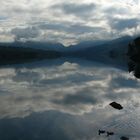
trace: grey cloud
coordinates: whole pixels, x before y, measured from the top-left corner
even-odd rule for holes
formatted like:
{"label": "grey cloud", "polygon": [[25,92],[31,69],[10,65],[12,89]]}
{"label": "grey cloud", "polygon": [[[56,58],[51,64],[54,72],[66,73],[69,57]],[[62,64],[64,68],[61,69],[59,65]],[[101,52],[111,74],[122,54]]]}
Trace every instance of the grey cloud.
{"label": "grey cloud", "polygon": [[11,9],[11,12],[17,14],[26,14],[24,13],[28,14],[26,13],[31,14],[38,14],[38,15],[42,13],[43,11],[43,9],[37,8],[27,7],[29,8],[25,7],[13,7],[15,8]]}
{"label": "grey cloud", "polygon": [[[89,3],[84,0],[80,1],[54,1],[50,0],[46,1],[42,0],[41,2],[27,1],[23,1],[17,2],[13,0],[7,1],[1,0],[0,18],[0,22],[1,28],[0,34],[1,40],[8,40],[10,41],[14,39],[14,35],[17,40],[26,39],[24,40],[36,39],[40,41],[46,40],[49,41],[56,41],[70,45],[77,42],[86,40],[90,39],[112,39],[121,36],[125,34],[134,34],[133,31],[128,32],[127,28],[131,29],[137,27],[139,23],[139,15],[138,0],[131,3],[137,8],[128,10],[128,4],[130,7],[130,2],[123,1],[125,2],[116,1],[111,3],[107,2],[98,2],[92,1],[94,2]],[[39,27],[33,25],[33,22],[44,22],[39,25]],[[113,30],[111,35],[108,24]],[[138,27],[136,33],[138,34],[140,29]],[[127,17],[127,19],[121,19],[121,18]],[[116,19],[118,16],[120,19]],[[22,26],[24,28],[19,28]],[[47,20],[47,24],[45,23]],[[50,30],[52,31],[50,34]],[[41,34],[39,33],[41,30]],[[12,30],[12,32],[9,31]],[[27,32],[28,29],[28,34]],[[91,34],[92,31],[92,36]]]}
{"label": "grey cloud", "polygon": [[88,88],[86,88],[82,90],[77,92],[74,94],[68,94],[63,97],[63,99],[59,100],[55,100],[52,102],[59,104],[70,105],[85,104],[96,104],[97,102],[96,94],[95,96],[92,91]]}
{"label": "grey cloud", "polygon": [[136,18],[128,19],[123,19],[111,18],[113,19],[109,19],[109,23],[112,29],[118,30],[121,31],[128,28],[128,29],[135,28],[138,26],[140,21],[138,21],[140,20]]}
{"label": "grey cloud", "polygon": [[111,17],[113,15],[111,14],[115,15],[119,14],[118,15],[122,14],[120,15],[125,15],[126,14],[127,16],[128,12],[128,9],[127,8],[117,7],[108,7],[110,8],[106,8],[102,11],[104,11],[107,17]]}
{"label": "grey cloud", "polygon": [[65,23],[59,23],[61,24],[57,23],[48,23],[42,22],[44,23],[38,23],[36,24],[40,29],[45,30],[56,30],[61,31],[66,30],[64,29],[68,27],[65,25],[63,24]]}
{"label": "grey cloud", "polygon": [[83,17],[91,14],[93,10],[97,9],[96,8],[96,5],[92,3],[93,4],[83,4],[69,3],[65,3],[63,4],[58,5],[54,5],[50,8],[54,9],[58,9],[62,10],[65,14],[69,14],[74,15],[79,17]]}
{"label": "grey cloud", "polygon": [[34,96],[21,96],[16,98],[15,101],[17,103],[21,103],[19,104],[23,103],[24,105],[24,102],[30,102],[31,100],[37,102],[39,101],[42,102],[44,98],[45,97],[41,95],[38,95]]}
{"label": "grey cloud", "polygon": [[43,23],[39,25],[38,24],[38,28],[45,30],[52,30],[65,32],[70,33],[85,33],[96,32],[104,30],[104,28],[102,27],[95,27],[83,25],[79,24],[81,23],[77,24],[63,23],[55,23],[57,24],[53,23]]}
{"label": "grey cloud", "polygon": [[33,27],[19,28],[18,27],[13,29],[12,28],[11,32],[14,36],[15,34],[15,39],[17,40],[26,39],[35,38],[40,35],[40,31],[35,27]]}
{"label": "grey cloud", "polygon": [[[0,96],[7,94],[8,95],[13,94],[13,92],[7,90],[1,89],[0,90]],[[2,88],[1,86],[0,88]]]}
{"label": "grey cloud", "polygon": [[139,0],[135,0],[133,1],[137,4],[139,4]]}
{"label": "grey cloud", "polygon": [[34,82],[34,83],[40,80],[41,78],[41,74],[36,72],[30,71],[29,70],[27,71],[22,72],[21,70],[17,70],[16,73],[16,75],[12,77],[12,80],[15,82],[30,82],[28,83]]}
{"label": "grey cloud", "polygon": [[[16,40],[21,40],[23,39],[28,40],[39,37],[41,35],[41,31],[44,32],[48,31],[52,31],[52,33],[48,33],[48,34],[47,38],[49,39],[50,38],[54,40],[57,38],[64,39],[71,39],[71,36],[73,40],[74,39],[76,38],[75,35],[90,33],[94,33],[104,31],[106,30],[102,27],[90,26],[79,24],[81,23],[75,24],[62,22],[58,23],[48,23],[42,22],[40,23],[35,23],[30,27],[22,28],[18,28],[18,27],[11,30],[11,34],[13,34],[14,35]],[[60,32],[60,34],[55,36],[54,31],[56,32]],[[66,34],[67,32],[67,36],[61,34]],[[73,36],[69,35],[72,34],[73,34]]]}
{"label": "grey cloud", "polygon": [[4,16],[0,16],[0,21],[4,21],[8,19],[9,17]]}
{"label": "grey cloud", "polygon": [[125,79],[124,77],[118,76],[120,77],[113,78],[110,82],[110,87],[115,88],[135,88],[139,87],[139,85],[137,81],[133,79]]}
{"label": "grey cloud", "polygon": [[39,13],[43,12],[44,8],[44,6],[39,6],[41,5],[35,6],[34,3],[31,1],[24,1],[24,2],[22,1],[18,2],[11,0],[12,1],[7,1],[2,4],[2,8],[1,9],[2,13],[6,15],[10,15],[10,17],[14,16],[16,15],[17,17],[20,16],[22,17],[21,20],[27,18],[25,17],[29,15],[31,16],[35,14],[41,14]]}
{"label": "grey cloud", "polygon": [[73,32],[83,33],[96,32],[103,30],[103,28],[101,27],[93,27],[87,26],[77,25],[74,25],[70,26],[70,31]]}
{"label": "grey cloud", "polygon": [[108,91],[107,94],[103,95],[105,96],[105,98],[112,100],[127,100],[132,99],[133,96],[136,96],[137,92],[133,91],[135,89],[139,89],[139,82],[135,79],[130,78],[122,76],[121,74],[117,74],[114,78],[113,76],[109,82],[109,86],[107,90]]}
{"label": "grey cloud", "polygon": [[[79,84],[77,85],[84,84],[86,82],[94,80],[93,79],[93,77],[83,74],[78,73],[74,73],[74,74],[67,75],[52,79],[44,79],[40,81],[41,86],[43,83],[43,85],[47,84],[45,85],[52,84],[50,85],[55,84],[59,83],[60,85],[60,83],[63,84],[68,83]],[[63,70],[63,72],[67,72],[65,71]]]}

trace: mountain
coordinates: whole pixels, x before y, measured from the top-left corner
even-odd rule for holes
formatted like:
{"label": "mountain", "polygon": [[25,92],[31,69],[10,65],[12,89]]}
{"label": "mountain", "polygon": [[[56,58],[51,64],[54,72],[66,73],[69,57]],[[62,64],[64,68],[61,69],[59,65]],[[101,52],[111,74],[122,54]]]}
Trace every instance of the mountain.
{"label": "mountain", "polygon": [[133,39],[133,37],[127,36],[126,37],[120,38],[110,41],[108,41],[103,44],[99,45],[95,45],[95,46],[91,44],[91,46],[83,48],[84,49],[73,51],[67,52],[65,53],[66,57],[75,57],[88,60],[91,61],[99,61],[103,63],[107,63],[113,65],[127,66],[127,58],[126,54],[128,50],[128,45]]}
{"label": "mountain", "polygon": [[5,46],[16,47],[31,48],[37,49],[48,50],[53,50],[62,52],[75,51],[76,51],[90,47],[94,45],[94,46],[102,44],[108,41],[97,40],[99,41],[90,40],[92,41],[84,41],[79,43],[75,45],[71,45],[67,47],[66,47],[62,44],[61,43],[49,42],[35,42],[37,41],[33,42],[35,41],[19,42],[18,41],[11,43],[0,43],[0,46]]}
{"label": "mountain", "polygon": [[[77,58],[84,59],[92,61],[99,61],[105,63],[115,64],[116,63],[124,65],[124,63],[127,64],[126,61],[126,54],[128,49],[128,45],[133,39],[133,37],[127,36],[124,37],[112,40],[101,41],[84,41],[76,45],[71,45],[68,47],[66,47],[59,43],[45,42],[34,42],[30,41],[26,42],[22,42],[4,43],[0,43],[0,54],[2,58],[1,60],[7,59],[7,60],[12,58],[13,56],[13,60],[18,59],[20,60],[28,58],[36,57],[38,59],[52,58],[63,57],[67,58],[67,60],[70,58]],[[18,56],[17,58],[14,56]]]}
{"label": "mountain", "polygon": [[88,41],[83,41],[75,45],[71,45],[66,48],[66,51],[75,51],[82,50],[86,48],[88,48],[94,46],[105,44],[105,43],[109,41],[107,40],[90,40]]}
{"label": "mountain", "polygon": [[44,59],[55,59],[61,57],[61,53],[57,51],[47,50],[35,49],[31,48],[17,47],[13,46],[15,47],[8,46],[10,47],[6,46],[0,46],[0,65],[5,65],[21,63],[36,61]]}
{"label": "mountain", "polygon": [[[74,49],[74,47],[73,47],[72,46],[71,51],[72,49],[73,48],[73,50],[73,51],[68,54],[73,55],[80,57],[83,57],[90,58],[101,55],[104,56],[117,57],[118,55],[122,55],[126,53],[127,52],[129,41],[130,43],[133,39],[133,38],[129,36],[125,36],[127,37],[119,38],[114,40],[103,42],[105,43],[101,42],[100,45],[98,42],[97,46],[95,42],[95,44],[89,43],[91,44],[87,46],[83,46],[84,43],[85,45],[85,42],[75,45],[75,48],[80,48],[81,45],[81,49]],[[68,50],[70,49],[69,47]]]}
{"label": "mountain", "polygon": [[107,48],[107,50],[113,48],[122,48],[117,45],[128,44],[129,42],[129,41],[133,39],[133,38],[129,36],[126,36],[124,37],[112,40],[95,40],[83,41],[75,45],[71,45],[67,47],[66,47],[62,44],[61,43],[49,42],[40,42],[34,41],[20,42],[16,41],[12,43],[0,43],[0,46],[15,47],[31,48],[36,49],[49,50],[53,50],[63,52],[75,52],[79,51],[79,52],[87,50],[87,49],[92,50],[92,52],[96,51],[100,52],[104,52]]}
{"label": "mountain", "polygon": [[36,49],[45,50],[51,50],[60,51],[64,51],[65,49],[65,47],[60,43],[46,42],[36,42],[32,41],[22,42],[15,41],[17,42],[7,43],[0,43],[0,46],[13,47],[28,48]]}

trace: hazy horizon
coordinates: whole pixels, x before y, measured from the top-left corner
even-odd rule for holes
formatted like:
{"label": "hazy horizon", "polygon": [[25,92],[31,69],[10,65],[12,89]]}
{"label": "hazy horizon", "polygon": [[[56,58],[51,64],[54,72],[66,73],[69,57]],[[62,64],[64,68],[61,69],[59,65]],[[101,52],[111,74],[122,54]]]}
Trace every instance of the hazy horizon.
{"label": "hazy horizon", "polygon": [[[9,41],[2,42],[2,41],[0,42],[1,44],[5,44],[8,43],[6,44],[19,43],[19,44],[26,43],[41,43],[52,44],[56,45],[58,44],[63,46],[66,47],[74,46],[79,45],[83,43],[93,43],[93,45],[97,43],[97,46],[99,43],[99,45],[103,43],[103,44],[108,42],[108,43],[112,41],[118,40],[122,40],[128,38],[126,39],[134,40],[132,39],[136,38],[140,36],[140,34],[135,36],[126,35],[121,37],[106,39],[100,39],[94,40],[94,38],[90,40],[86,39],[88,40],[84,40],[70,44],[63,44],[63,41],[62,43],[60,42],[45,40],[23,40],[25,41],[21,40],[17,40]],[[128,43],[129,45],[129,42]]]}

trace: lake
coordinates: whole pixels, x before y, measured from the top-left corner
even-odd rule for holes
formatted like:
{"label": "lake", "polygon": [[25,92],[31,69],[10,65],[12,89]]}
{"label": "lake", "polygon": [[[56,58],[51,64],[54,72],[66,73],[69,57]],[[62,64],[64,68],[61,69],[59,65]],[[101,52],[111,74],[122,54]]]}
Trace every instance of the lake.
{"label": "lake", "polygon": [[[126,66],[116,66],[98,62],[92,62],[84,60],[74,60],[68,61],[64,59],[59,59],[57,60],[43,61],[26,64],[6,66],[0,68],[0,139],[3,140],[98,140],[118,140],[123,136],[137,140],[140,138],[140,88],[140,80],[136,79],[132,74],[128,73]],[[114,101],[119,103],[123,106],[123,110],[117,110],[108,105]],[[108,137],[104,134],[98,135],[98,129],[114,133],[114,135]]]}

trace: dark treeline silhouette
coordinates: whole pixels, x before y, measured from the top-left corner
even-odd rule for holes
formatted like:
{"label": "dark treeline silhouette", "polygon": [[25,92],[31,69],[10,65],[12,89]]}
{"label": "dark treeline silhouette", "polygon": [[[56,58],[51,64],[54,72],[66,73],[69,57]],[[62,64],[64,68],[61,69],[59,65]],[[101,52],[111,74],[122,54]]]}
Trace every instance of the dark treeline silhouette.
{"label": "dark treeline silhouette", "polygon": [[133,72],[135,77],[140,78],[140,37],[137,38],[133,40],[135,41],[130,42],[128,46],[128,52],[127,53],[129,60],[128,64],[128,68],[129,72]]}
{"label": "dark treeline silhouette", "polygon": [[0,65],[11,64],[21,63],[33,61],[43,59],[55,59],[59,57],[61,57],[61,53],[56,51],[46,50],[34,49],[30,48],[14,47],[8,46],[10,47],[6,46],[7,47],[3,46],[0,46]]}

